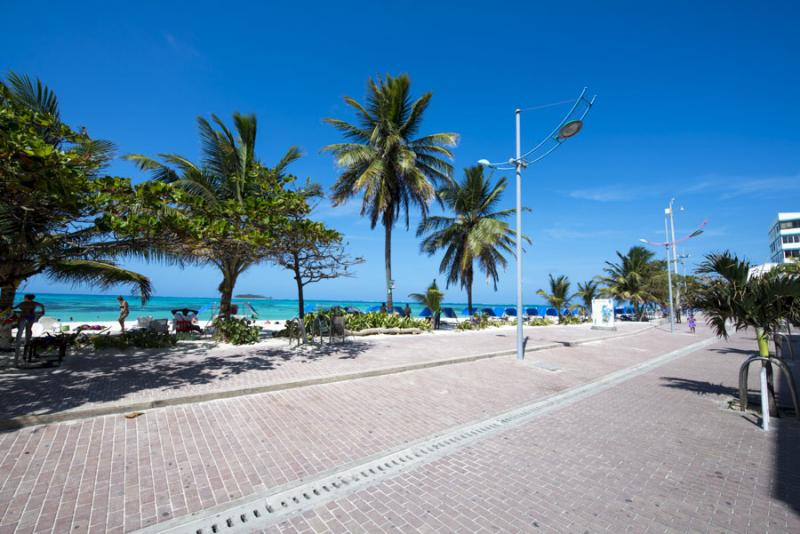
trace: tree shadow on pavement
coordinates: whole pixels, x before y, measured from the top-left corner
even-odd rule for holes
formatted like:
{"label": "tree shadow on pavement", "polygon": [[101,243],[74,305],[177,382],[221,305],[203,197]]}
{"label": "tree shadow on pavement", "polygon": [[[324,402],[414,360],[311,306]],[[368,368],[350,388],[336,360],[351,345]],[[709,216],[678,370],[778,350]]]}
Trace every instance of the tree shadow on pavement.
{"label": "tree shadow on pavement", "polygon": [[[800,514],[800,421],[793,417],[785,417],[776,422],[775,471],[772,490],[773,496],[787,504],[796,514]],[[778,378],[778,384],[779,390],[785,391],[789,388],[785,381],[785,376],[781,373]],[[794,365],[792,371],[797,374],[798,366]],[[797,381],[797,377],[795,373],[795,381]]]}
{"label": "tree shadow on pavement", "polygon": [[159,397],[158,392],[176,391],[186,387],[186,394],[197,394],[199,389],[186,386],[213,384],[219,386],[229,379],[249,373],[256,373],[258,377],[242,384],[243,388],[263,384],[271,379],[262,372],[274,371],[286,362],[310,363],[327,358],[355,359],[372,346],[362,341],[353,342],[295,347],[274,347],[252,350],[232,348],[220,354],[208,353],[208,347],[179,345],[175,348],[93,352],[89,350],[68,355],[61,367],[54,369],[28,370],[0,373],[0,420],[25,415],[53,413],[80,407],[88,403],[112,402],[125,398],[131,402],[151,400]]}
{"label": "tree shadow on pavement", "polygon": [[681,389],[703,395],[709,394],[727,396],[734,396],[738,397],[738,388],[727,386],[721,383],[715,384],[708,382],[676,377],[659,377],[666,382],[663,386],[675,389]]}
{"label": "tree shadow on pavement", "polygon": [[[739,395],[738,387],[727,386],[722,383],[716,384],[710,382],[694,380],[678,377],[660,377],[660,379],[667,382],[662,385],[669,388],[686,390],[701,395],[713,395],[738,399]],[[758,406],[760,402],[759,391],[748,390],[748,406]]]}

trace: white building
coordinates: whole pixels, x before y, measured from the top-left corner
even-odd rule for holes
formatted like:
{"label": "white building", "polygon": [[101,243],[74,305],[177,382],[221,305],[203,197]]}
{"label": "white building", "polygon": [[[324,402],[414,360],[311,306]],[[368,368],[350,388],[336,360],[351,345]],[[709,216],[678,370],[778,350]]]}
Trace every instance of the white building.
{"label": "white building", "polygon": [[781,212],[771,226],[769,232],[771,259],[770,261],[774,263],[784,263],[792,261],[800,261],[800,212]]}

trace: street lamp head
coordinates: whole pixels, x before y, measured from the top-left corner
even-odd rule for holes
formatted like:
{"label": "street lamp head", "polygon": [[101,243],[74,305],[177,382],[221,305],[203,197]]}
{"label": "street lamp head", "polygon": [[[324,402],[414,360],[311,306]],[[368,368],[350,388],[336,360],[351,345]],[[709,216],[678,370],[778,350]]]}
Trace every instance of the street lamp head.
{"label": "street lamp head", "polygon": [[696,237],[702,234],[703,232],[703,230],[702,229],[698,229],[691,233],[689,237],[692,238]]}
{"label": "street lamp head", "polygon": [[563,140],[575,136],[581,129],[583,125],[583,121],[576,119],[568,122],[561,126],[559,130],[557,138],[560,140]]}
{"label": "street lamp head", "polygon": [[490,161],[486,159],[481,159],[477,161],[478,165],[486,167],[486,166],[490,166]]}

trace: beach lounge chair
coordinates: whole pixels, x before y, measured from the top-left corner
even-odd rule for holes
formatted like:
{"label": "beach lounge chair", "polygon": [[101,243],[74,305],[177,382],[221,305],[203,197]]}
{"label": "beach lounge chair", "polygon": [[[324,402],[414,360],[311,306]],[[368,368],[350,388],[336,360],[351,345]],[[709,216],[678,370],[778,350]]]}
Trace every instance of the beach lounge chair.
{"label": "beach lounge chair", "polygon": [[143,329],[147,329],[152,321],[153,321],[153,317],[151,316],[139,316],[141,317],[137,317],[137,327]]}
{"label": "beach lounge chair", "polygon": [[39,320],[34,326],[40,332],[35,335],[39,335],[47,333],[52,334],[59,333],[61,329],[61,324],[59,320],[53,317],[47,316],[42,316]]}
{"label": "beach lounge chair", "polygon": [[157,333],[169,333],[169,319],[154,319],[149,323],[148,328],[151,331]]}

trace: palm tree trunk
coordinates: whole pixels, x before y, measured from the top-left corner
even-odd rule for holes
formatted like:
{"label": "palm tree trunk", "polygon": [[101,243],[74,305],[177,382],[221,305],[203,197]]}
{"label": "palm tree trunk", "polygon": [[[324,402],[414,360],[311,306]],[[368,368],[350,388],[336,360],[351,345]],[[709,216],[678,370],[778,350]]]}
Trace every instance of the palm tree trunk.
{"label": "palm tree trunk", "polygon": [[388,217],[384,217],[385,237],[385,261],[386,283],[386,308],[391,315],[393,308],[392,282],[391,263],[391,243],[392,225],[390,221],[388,221]]}
{"label": "palm tree trunk", "polygon": [[18,284],[14,283],[8,283],[10,284],[3,285],[0,289],[0,311],[4,310],[13,306],[16,295]]}
{"label": "palm tree trunk", "polygon": [[[767,383],[768,389],[767,393],[770,416],[775,417],[779,417],[774,384],[773,370],[771,363],[762,361],[762,365],[766,366],[767,376]],[[762,328],[756,328],[756,336],[759,349],[759,355],[766,358],[770,358],[769,349],[769,342],[767,337]]]}
{"label": "palm tree trunk", "polygon": [[467,273],[465,283],[466,281],[467,298],[468,310],[470,315],[474,314],[473,313],[472,298],[472,289],[473,277],[471,272]]}
{"label": "palm tree trunk", "polygon": [[[14,282],[3,285],[0,289],[0,312],[12,307],[15,299],[18,284]],[[2,332],[0,342],[0,346],[5,347],[11,347],[13,339],[11,335],[11,328],[3,329]]]}

